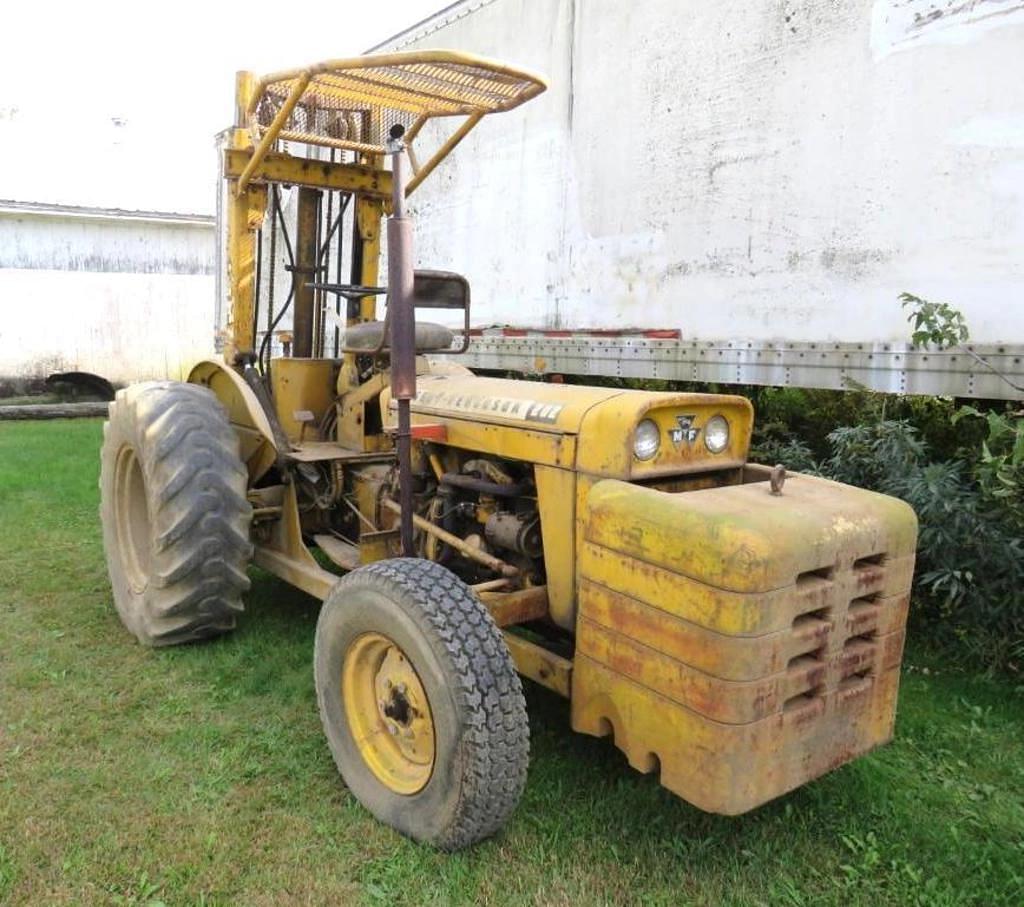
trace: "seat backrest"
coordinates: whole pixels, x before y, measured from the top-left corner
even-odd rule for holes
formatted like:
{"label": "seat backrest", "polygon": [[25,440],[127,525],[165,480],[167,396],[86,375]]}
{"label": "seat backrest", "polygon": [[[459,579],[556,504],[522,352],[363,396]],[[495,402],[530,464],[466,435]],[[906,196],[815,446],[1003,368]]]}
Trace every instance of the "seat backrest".
{"label": "seat backrest", "polygon": [[455,272],[430,270],[415,270],[413,285],[414,306],[418,308],[469,309],[470,301],[469,281],[462,275]]}
{"label": "seat backrest", "polygon": [[434,270],[416,270],[414,274],[413,293],[413,303],[416,308],[462,309],[464,313],[463,340],[461,347],[450,351],[453,355],[464,353],[468,349],[470,337],[470,288],[468,280],[462,275],[455,272]]}

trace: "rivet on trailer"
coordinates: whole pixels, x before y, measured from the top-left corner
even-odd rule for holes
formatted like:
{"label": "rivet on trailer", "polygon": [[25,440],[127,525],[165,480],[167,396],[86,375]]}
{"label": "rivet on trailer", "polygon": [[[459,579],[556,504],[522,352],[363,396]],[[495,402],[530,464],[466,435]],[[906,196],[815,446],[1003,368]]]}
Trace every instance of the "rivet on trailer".
{"label": "rivet on trailer", "polygon": [[[229,318],[224,360],[199,363],[186,383],[149,383],[119,391],[106,426],[101,476],[104,535],[115,604],[127,628],[144,644],[160,646],[202,639],[233,629],[248,586],[250,561],[323,601],[313,654],[317,698],[328,743],[347,786],[375,815],[411,837],[453,850],[493,834],[509,819],[526,782],[529,734],[520,673],[570,699],[573,729],[613,739],[633,766],[706,811],[745,813],[891,738],[916,535],[914,514],[898,500],[806,476],[748,463],[753,412],[744,397],[635,391],[477,377],[453,358],[470,344],[470,285],[459,273],[414,269],[412,219],[405,200],[484,117],[513,109],[544,91],[544,80],[524,70],[456,52],[432,51],[359,57],[237,81],[236,121],[223,155]],[[416,320],[424,307],[445,311],[455,326]],[[280,187],[296,187],[295,217],[285,217]],[[287,288],[275,287],[280,249],[287,258]],[[379,271],[384,234],[388,256],[386,286]],[[437,149],[419,157],[429,136]]]}

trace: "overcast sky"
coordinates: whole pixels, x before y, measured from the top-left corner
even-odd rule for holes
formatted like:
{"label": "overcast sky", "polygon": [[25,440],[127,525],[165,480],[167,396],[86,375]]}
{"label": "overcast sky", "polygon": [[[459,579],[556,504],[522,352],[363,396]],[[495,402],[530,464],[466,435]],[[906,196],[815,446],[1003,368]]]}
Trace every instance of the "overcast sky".
{"label": "overcast sky", "polygon": [[5,4],[3,16],[4,47],[0,57],[0,198],[109,207],[212,213],[216,175],[213,136],[231,122],[234,74],[239,69],[265,72],[361,52],[448,5],[447,0],[388,0],[359,4],[346,0],[298,0],[293,4],[253,0],[244,4],[194,0],[159,3],[117,0],[26,0]]}

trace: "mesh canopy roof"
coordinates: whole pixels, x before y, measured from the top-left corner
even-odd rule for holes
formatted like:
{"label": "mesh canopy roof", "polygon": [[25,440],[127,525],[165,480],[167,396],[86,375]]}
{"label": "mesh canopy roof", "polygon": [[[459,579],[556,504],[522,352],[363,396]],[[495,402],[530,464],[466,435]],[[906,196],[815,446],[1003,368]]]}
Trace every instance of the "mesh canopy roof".
{"label": "mesh canopy roof", "polygon": [[273,74],[260,80],[250,110],[250,127],[258,134],[264,133],[295,91],[301,88],[301,94],[284,122],[278,137],[283,139],[373,153],[383,153],[390,128],[397,123],[415,131],[428,119],[435,117],[484,115],[513,108],[545,90],[545,83],[539,76],[485,59],[448,51],[426,51],[370,56],[322,63],[303,69]]}

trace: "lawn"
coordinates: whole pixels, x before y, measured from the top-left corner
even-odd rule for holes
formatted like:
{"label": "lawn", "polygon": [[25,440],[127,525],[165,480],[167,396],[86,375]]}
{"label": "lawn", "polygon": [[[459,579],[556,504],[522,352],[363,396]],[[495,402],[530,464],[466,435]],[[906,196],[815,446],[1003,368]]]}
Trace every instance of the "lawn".
{"label": "lawn", "polygon": [[1024,904],[1024,686],[951,672],[911,647],[902,687],[896,742],[748,816],[731,819],[702,814],[636,772],[605,742],[571,734],[566,703],[528,683],[533,755],[526,794],[504,835],[469,852],[448,856],[411,843],[377,823],[345,792],[320,733],[310,665],[317,602],[256,571],[246,617],[234,635],[209,644],[159,651],[141,649],[122,629],[111,605],[97,519],[98,421],[0,424],[0,902],[16,904],[462,904]]}

